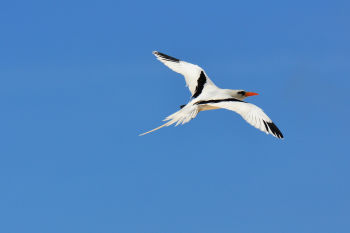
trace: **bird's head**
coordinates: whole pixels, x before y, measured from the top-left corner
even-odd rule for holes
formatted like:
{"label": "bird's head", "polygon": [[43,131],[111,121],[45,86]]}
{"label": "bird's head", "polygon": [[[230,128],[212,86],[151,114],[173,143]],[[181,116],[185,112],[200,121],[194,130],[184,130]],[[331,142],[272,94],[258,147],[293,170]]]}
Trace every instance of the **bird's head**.
{"label": "bird's head", "polygon": [[240,100],[244,100],[246,97],[258,95],[258,93],[250,92],[248,92],[244,90],[229,90],[229,93],[232,97]]}

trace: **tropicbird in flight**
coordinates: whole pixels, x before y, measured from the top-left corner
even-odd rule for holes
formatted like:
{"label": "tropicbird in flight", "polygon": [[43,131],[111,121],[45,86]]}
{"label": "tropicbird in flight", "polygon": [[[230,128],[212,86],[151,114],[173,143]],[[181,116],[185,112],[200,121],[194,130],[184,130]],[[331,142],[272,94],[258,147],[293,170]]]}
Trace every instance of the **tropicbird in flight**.
{"label": "tropicbird in flight", "polygon": [[175,123],[177,125],[186,123],[197,116],[200,111],[210,110],[222,108],[233,111],[241,115],[243,119],[253,126],[267,134],[271,134],[278,138],[283,139],[283,136],[281,132],[268,116],[264,113],[262,109],[253,104],[244,101],[245,98],[251,96],[258,95],[257,93],[240,90],[222,89],[216,86],[209,78],[201,67],[178,59],[156,51],[153,52],[157,59],[174,71],[183,75],[186,83],[192,95],[191,100],[186,105],[182,105],[180,110],[164,119],[166,123],[154,129],[139,135],[142,136],[166,126],[169,126]]}

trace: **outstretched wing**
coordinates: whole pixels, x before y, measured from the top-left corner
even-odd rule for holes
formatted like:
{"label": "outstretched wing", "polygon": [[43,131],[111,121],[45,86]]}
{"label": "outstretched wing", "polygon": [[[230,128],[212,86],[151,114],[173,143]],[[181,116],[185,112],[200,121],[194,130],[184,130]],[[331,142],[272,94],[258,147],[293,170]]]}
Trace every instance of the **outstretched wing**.
{"label": "outstretched wing", "polygon": [[172,70],[183,75],[185,79],[187,85],[191,93],[193,98],[197,97],[201,94],[203,90],[210,88],[217,88],[213,82],[208,77],[203,69],[197,65],[192,64],[175,58],[159,52],[155,51],[153,53],[157,58],[160,61]]}
{"label": "outstretched wing", "polygon": [[229,99],[210,100],[204,101],[200,101],[195,104],[199,105],[204,104],[216,107],[223,108],[233,111],[241,115],[243,119],[245,119],[248,123],[266,133],[282,139],[283,135],[281,132],[268,116],[264,113],[262,109],[257,106],[253,104],[238,100],[234,98],[227,98]]}

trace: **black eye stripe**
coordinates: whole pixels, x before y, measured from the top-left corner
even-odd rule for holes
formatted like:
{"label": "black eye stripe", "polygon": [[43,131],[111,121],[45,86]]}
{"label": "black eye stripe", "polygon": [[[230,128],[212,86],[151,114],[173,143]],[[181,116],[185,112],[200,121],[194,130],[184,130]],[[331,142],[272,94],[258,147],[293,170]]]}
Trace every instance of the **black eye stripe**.
{"label": "black eye stripe", "polygon": [[247,93],[244,91],[241,91],[237,92],[238,94],[245,95]]}

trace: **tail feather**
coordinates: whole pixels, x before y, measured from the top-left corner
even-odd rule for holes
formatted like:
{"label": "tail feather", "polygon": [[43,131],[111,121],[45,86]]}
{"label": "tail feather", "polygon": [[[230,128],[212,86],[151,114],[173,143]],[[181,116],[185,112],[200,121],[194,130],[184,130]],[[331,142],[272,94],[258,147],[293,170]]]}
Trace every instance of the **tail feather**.
{"label": "tail feather", "polygon": [[166,123],[156,128],[141,134],[138,136],[142,136],[149,133],[153,132],[166,126],[169,126],[175,123],[177,124],[174,126],[178,126],[180,124],[184,124],[188,122],[192,119],[195,118],[198,113],[198,107],[196,106],[187,106],[189,107],[185,107],[169,116],[164,119],[163,121],[167,121]]}
{"label": "tail feather", "polygon": [[153,132],[166,126],[169,126],[169,122],[166,122],[166,123],[156,128],[141,134],[138,136],[142,136],[149,133]]}

